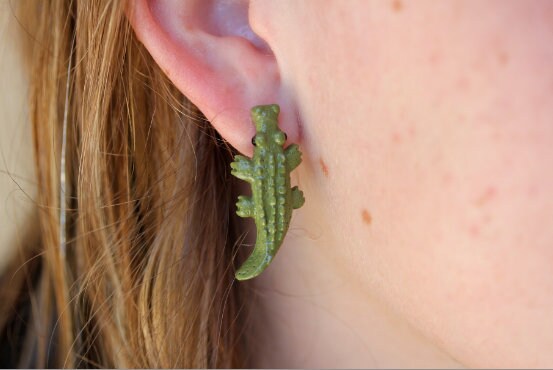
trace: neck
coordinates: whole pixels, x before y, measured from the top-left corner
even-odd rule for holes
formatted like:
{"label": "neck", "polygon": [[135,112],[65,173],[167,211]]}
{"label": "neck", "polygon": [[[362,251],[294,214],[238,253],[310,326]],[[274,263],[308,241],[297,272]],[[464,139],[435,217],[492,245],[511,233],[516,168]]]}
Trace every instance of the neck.
{"label": "neck", "polygon": [[255,341],[250,349],[252,353],[254,367],[300,368],[377,367],[458,367],[462,366],[416,331],[402,318],[396,315],[368,291],[355,283],[355,279],[351,277],[320,250],[328,250],[320,238],[307,238],[300,227],[296,226],[290,230],[283,246],[270,267],[253,282],[256,294],[253,313],[253,337]]}

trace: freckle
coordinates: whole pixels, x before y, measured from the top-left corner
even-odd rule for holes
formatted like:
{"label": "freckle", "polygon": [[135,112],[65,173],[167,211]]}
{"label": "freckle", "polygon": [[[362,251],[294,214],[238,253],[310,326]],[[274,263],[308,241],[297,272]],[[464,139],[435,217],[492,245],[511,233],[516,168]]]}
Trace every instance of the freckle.
{"label": "freckle", "polygon": [[402,139],[401,134],[398,132],[393,132],[391,136],[391,139],[393,143],[397,144],[401,143]]}
{"label": "freckle", "polygon": [[362,217],[363,221],[365,224],[370,225],[372,222],[372,218],[369,212],[365,209],[363,209],[362,212]]}
{"label": "freckle", "polygon": [[328,167],[325,162],[324,162],[322,158],[320,158],[319,161],[321,169],[325,177],[328,177],[329,173]]}
{"label": "freckle", "polygon": [[442,181],[444,185],[449,186],[452,182],[453,177],[451,173],[447,172],[442,175]]}
{"label": "freckle", "polygon": [[309,84],[311,88],[315,88],[317,84],[317,79],[315,75],[314,74],[310,74],[307,76],[308,84]]}
{"label": "freckle", "polygon": [[495,130],[491,135],[491,139],[495,141],[499,141],[501,140],[503,136],[503,132],[499,130]]}
{"label": "freckle", "polygon": [[509,60],[509,56],[507,52],[503,51],[499,51],[497,54],[498,61],[500,65],[505,66],[508,64]]}
{"label": "freckle", "polygon": [[480,235],[480,229],[478,225],[472,224],[469,229],[469,233],[471,236],[476,237]]}
{"label": "freckle", "polygon": [[477,197],[474,203],[474,204],[479,207],[483,206],[495,197],[497,192],[497,189],[491,186],[489,186]]}
{"label": "freckle", "polygon": [[458,91],[462,92],[466,92],[470,90],[470,82],[468,78],[464,76],[462,77],[460,77],[456,82],[456,87]]}
{"label": "freckle", "polygon": [[527,189],[527,193],[528,197],[533,197],[537,195],[538,191],[537,187],[533,185],[532,185]]}
{"label": "freckle", "polygon": [[403,9],[403,4],[401,0],[393,0],[391,4],[391,7],[394,12],[398,13],[402,11]]}
{"label": "freckle", "polygon": [[408,133],[411,138],[415,137],[416,135],[416,130],[415,126],[410,126],[408,129]]}
{"label": "freckle", "polygon": [[435,50],[429,55],[429,63],[433,66],[437,66],[442,60],[442,56],[440,52],[441,51]]}

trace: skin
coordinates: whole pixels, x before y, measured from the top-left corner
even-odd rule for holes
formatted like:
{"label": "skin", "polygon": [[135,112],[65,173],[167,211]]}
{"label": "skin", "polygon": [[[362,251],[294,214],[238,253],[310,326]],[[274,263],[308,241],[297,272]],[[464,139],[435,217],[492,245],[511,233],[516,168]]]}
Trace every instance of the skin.
{"label": "skin", "polygon": [[290,188],[290,172],[296,168],[301,162],[301,153],[295,143],[283,149],[286,136],[278,127],[279,106],[275,105],[257,106],[251,109],[252,119],[256,127],[256,134],[252,139],[252,143],[255,147],[253,158],[250,159],[241,155],[236,155],[235,160],[231,165],[233,175],[251,184],[252,190],[252,196],[239,195],[237,205],[237,214],[241,217],[251,217],[255,219],[256,229],[256,241],[254,251],[237,271],[235,276],[239,280],[247,280],[257,276],[266,269],[279,249],[288,229],[293,209],[298,209],[304,204],[305,200],[302,193],[297,186]]}
{"label": "skin", "polygon": [[300,185],[308,201],[294,216],[279,254],[265,273],[250,282],[252,297],[251,359],[253,367],[553,367],[553,170],[553,3],[549,1],[324,1],[320,0],[194,1],[137,0],[130,2],[129,18],[140,41],[172,81],[204,112],[221,135],[246,156],[254,152],[249,141],[256,132],[248,117],[252,105],[277,103],[281,106],[280,126],[303,151],[303,164],[292,174],[291,183]]}
{"label": "skin", "polygon": [[553,189],[553,3],[544,1],[375,2],[307,1],[253,1],[249,7],[253,30],[270,45],[277,59],[287,91],[293,96],[301,113],[303,162],[297,177],[309,201],[295,219],[278,259],[261,279],[262,305],[267,313],[258,322],[270,335],[261,348],[278,343],[259,355],[260,364],[282,366],[398,366],[553,367]]}
{"label": "skin", "polygon": [[253,366],[285,367],[553,367],[553,170],[553,3],[549,1],[346,1],[301,0],[199,1],[134,0],[136,18],[129,16],[139,39],[175,84],[206,114],[221,135],[247,156],[254,152],[249,141],[256,131],[249,119],[249,109],[255,105],[279,102],[281,127],[303,152],[303,164],[292,174],[291,183],[300,185],[308,202],[295,213],[277,258],[259,278],[247,282],[257,294],[254,304],[251,351]]}

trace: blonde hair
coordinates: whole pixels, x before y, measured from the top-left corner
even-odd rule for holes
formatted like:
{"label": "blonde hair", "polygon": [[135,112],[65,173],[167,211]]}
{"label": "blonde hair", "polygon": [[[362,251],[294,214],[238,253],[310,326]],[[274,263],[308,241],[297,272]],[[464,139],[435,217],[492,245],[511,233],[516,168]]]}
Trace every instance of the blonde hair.
{"label": "blonde hair", "polygon": [[[13,307],[27,294],[31,309],[20,351],[20,367],[236,367],[245,365],[244,347],[245,313],[242,286],[234,283],[233,260],[240,237],[233,209],[234,198],[228,168],[232,153],[198,110],[170,82],[135,37],[124,14],[124,3],[113,0],[91,1],[49,0],[30,1],[21,7],[20,18],[32,39],[27,52],[31,77],[30,114],[34,132],[40,229],[40,246],[28,249],[23,269],[19,260],[13,265],[18,277],[8,290],[4,285],[0,307]],[[60,227],[60,171],[60,167],[66,84],[68,78],[66,173],[67,224],[65,233]],[[67,237],[65,253],[60,246],[60,232]],[[68,77],[67,72],[71,59],[73,64]],[[0,325],[9,326],[9,320]]]}

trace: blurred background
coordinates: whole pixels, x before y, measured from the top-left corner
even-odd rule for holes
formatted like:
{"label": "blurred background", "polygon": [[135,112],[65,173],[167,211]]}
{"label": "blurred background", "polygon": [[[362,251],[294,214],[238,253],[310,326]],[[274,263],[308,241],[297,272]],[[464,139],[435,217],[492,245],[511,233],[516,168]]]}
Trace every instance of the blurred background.
{"label": "blurred background", "polygon": [[28,234],[35,219],[34,214],[36,210],[34,201],[36,192],[35,188],[33,160],[31,127],[28,121],[27,96],[28,89],[20,54],[17,46],[20,39],[25,35],[12,10],[13,0],[0,0],[0,177],[0,274],[4,269],[6,263],[19,247],[32,241],[34,236]]}

